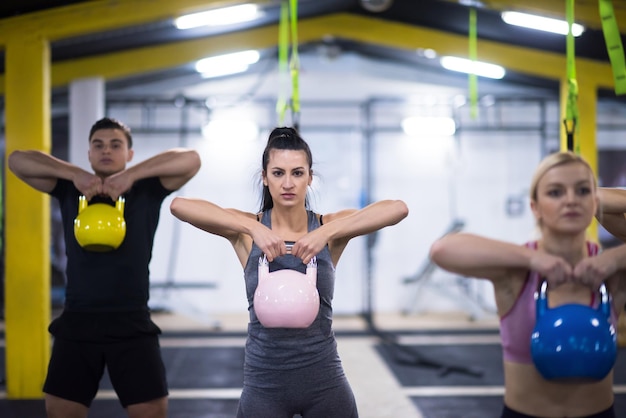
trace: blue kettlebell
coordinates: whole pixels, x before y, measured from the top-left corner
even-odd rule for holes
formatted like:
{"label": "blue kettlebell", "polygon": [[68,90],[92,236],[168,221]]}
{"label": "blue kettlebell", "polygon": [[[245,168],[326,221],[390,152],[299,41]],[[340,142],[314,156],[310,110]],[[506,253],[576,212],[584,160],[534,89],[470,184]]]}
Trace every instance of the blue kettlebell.
{"label": "blue kettlebell", "polygon": [[547,284],[545,280],[536,294],[536,322],[531,338],[531,357],[537,369],[546,380],[585,381],[598,381],[604,379],[614,366],[617,354],[617,340],[615,328],[611,322],[611,301],[604,283],[600,288],[601,302],[597,308],[579,304],[566,304],[552,308],[548,308],[547,295]]}

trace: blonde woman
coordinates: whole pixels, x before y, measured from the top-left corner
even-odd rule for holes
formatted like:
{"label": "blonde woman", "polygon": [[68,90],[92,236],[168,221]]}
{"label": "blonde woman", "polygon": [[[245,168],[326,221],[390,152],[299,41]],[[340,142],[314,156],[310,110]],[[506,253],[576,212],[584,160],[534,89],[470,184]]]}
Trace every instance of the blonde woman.
{"label": "blonde woman", "polygon": [[542,279],[548,282],[548,303],[552,307],[568,303],[591,304],[597,303],[596,293],[601,284],[605,283],[612,298],[612,322],[616,320],[626,301],[625,271],[626,267],[626,246],[621,246],[600,252],[596,244],[588,241],[586,232],[598,209],[599,199],[595,177],[588,163],[581,157],[569,152],[560,152],[548,156],[538,165],[531,184],[531,208],[541,233],[539,240],[521,245],[466,233],[450,234],[432,244],[430,255],[435,263],[446,270],[468,276],[490,280],[493,284],[500,325],[503,354],[505,391],[502,418],[555,418],[572,417],[614,418],[613,370],[601,381],[590,383],[570,383],[550,381],[543,378],[532,362],[530,349],[531,333],[535,323],[535,294]]}

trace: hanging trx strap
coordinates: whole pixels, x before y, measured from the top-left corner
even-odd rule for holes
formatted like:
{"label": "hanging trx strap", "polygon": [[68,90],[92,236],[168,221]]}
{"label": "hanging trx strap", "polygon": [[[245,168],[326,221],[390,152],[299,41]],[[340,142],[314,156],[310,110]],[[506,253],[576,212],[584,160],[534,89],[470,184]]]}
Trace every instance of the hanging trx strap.
{"label": "hanging trx strap", "polygon": [[289,30],[289,7],[287,1],[283,1],[281,5],[279,27],[278,60],[279,78],[278,82],[279,86],[278,98],[276,106],[276,110],[278,117],[278,122],[280,126],[284,125],[285,114],[288,107],[286,87],[288,78]]}
{"label": "hanging trx strap", "polygon": [[567,71],[568,91],[564,124],[567,137],[567,150],[580,154],[580,145],[577,137],[578,127],[578,116],[579,116],[577,103],[578,95],[578,87],[576,78],[574,38],[572,32],[572,27],[574,19],[574,0],[567,0],[566,16],[569,28],[567,36],[566,46],[567,62]]}
{"label": "hanging trx strap", "polygon": [[[471,6],[469,17],[469,59],[474,63],[477,59],[477,26],[476,9]],[[477,75],[471,71],[468,76],[469,85],[470,107],[470,115],[472,119],[476,119],[478,115],[478,109]]]}
{"label": "hanging trx strap", "polygon": [[290,0],[290,12],[291,34],[291,40],[292,50],[290,66],[292,86],[292,96],[291,103],[293,127],[298,131],[299,130],[300,114],[300,104],[299,77],[300,65],[298,51],[298,12],[297,10],[298,0]]}
{"label": "hanging trx strap", "polygon": [[612,67],[615,89],[615,93],[618,95],[626,94],[626,63],[619,28],[615,17],[612,0],[599,0],[599,12],[601,19],[603,32],[608,54]]}
{"label": "hanging trx strap", "polygon": [[[299,128],[300,106],[299,85],[299,73],[300,67],[298,51],[297,16],[297,0],[284,0],[281,5],[279,28],[279,43],[278,47],[279,69],[279,90],[276,108],[279,124],[283,125],[287,109],[290,108],[292,115],[292,125],[297,131]],[[289,72],[290,73],[292,85],[291,100],[287,100],[286,85]],[[289,58],[289,50],[290,34],[291,36],[291,58]]]}

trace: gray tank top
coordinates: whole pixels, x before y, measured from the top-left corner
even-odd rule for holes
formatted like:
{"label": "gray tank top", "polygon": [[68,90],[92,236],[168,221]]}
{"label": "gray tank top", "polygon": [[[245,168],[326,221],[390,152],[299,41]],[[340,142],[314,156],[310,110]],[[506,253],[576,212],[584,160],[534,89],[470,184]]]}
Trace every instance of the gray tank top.
{"label": "gray tank top", "polygon": [[[273,328],[265,328],[258,320],[254,309],[253,298],[258,282],[258,260],[264,255],[254,242],[244,270],[249,315],[248,334],[245,349],[245,361],[247,365],[267,369],[282,370],[306,367],[332,355],[336,355],[336,343],[332,327],[332,301],[334,290],[335,270],[331,260],[330,252],[327,245],[317,256],[317,287],[320,297],[320,310],[312,325],[305,329]],[[305,274],[306,267],[299,258],[288,254],[277,258],[269,264],[270,272],[283,269],[293,269]],[[308,232],[321,226],[315,213],[308,211]],[[261,222],[271,229],[271,209],[263,213]]]}

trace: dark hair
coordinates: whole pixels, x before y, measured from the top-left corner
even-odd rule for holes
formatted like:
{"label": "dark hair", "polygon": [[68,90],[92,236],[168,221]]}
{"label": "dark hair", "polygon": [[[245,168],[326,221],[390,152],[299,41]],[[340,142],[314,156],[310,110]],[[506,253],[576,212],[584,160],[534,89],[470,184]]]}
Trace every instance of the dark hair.
{"label": "dark hair", "polygon": [[106,117],[97,121],[91,128],[89,135],[89,141],[96,131],[104,129],[116,129],[121,130],[124,134],[128,142],[128,148],[131,149],[132,147],[132,137],[131,132],[129,127],[123,123],[115,119]]}
{"label": "dark hair", "polygon": [[[310,147],[294,128],[286,127],[279,127],[272,130],[270,134],[265,148],[262,155],[262,169],[263,173],[267,173],[267,169],[271,150],[289,150],[304,151],[311,171],[313,163]],[[261,201],[261,211],[265,211],[272,208],[274,204],[272,197],[267,186],[263,185]],[[309,209],[309,200],[307,195],[305,202],[305,207]]]}

